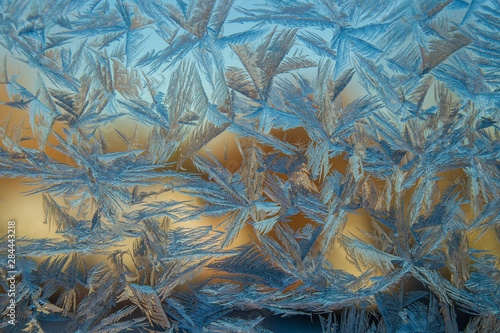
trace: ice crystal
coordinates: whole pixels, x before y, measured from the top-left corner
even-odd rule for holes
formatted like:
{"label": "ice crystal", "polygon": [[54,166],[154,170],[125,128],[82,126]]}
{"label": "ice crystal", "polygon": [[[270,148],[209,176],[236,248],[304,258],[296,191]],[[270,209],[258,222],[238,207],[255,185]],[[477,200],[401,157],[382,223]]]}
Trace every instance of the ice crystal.
{"label": "ice crystal", "polygon": [[[496,332],[500,326],[500,277],[498,253],[500,237],[500,11],[499,0],[394,0],[266,0],[261,3],[236,0],[142,1],[138,0],[46,1],[0,1],[0,85],[9,95],[1,101],[0,176],[24,181],[43,202],[44,218],[33,223],[44,223],[55,233],[50,237],[18,237],[16,245],[16,323],[9,323],[7,269],[1,269],[2,330],[12,332],[272,332],[270,314],[288,316],[290,322],[306,314],[315,320],[310,332]],[[356,214],[372,224],[357,230],[351,226]],[[332,258],[345,257],[358,272],[339,266]],[[8,237],[0,238],[1,253],[7,259]],[[108,256],[99,263],[86,263],[98,255]],[[47,323],[60,322],[57,330]]]}

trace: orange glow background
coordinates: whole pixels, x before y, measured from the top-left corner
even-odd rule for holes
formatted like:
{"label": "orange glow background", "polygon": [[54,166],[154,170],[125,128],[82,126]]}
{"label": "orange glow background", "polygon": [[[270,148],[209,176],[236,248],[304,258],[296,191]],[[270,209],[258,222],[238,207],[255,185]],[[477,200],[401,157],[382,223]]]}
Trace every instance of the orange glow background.
{"label": "orange glow background", "polygon": [[[2,220],[0,231],[3,236],[7,231],[7,221],[12,220],[16,221],[17,237],[24,236],[35,238],[58,237],[54,230],[49,230],[48,225],[43,223],[44,217],[42,202],[42,194],[28,195],[23,195],[34,188],[23,184],[25,180],[20,178],[8,179],[2,178],[0,182],[0,209]],[[233,172],[239,169],[241,158],[234,138],[231,134],[223,133],[205,147],[206,151],[210,151],[229,170]],[[0,122],[8,135],[17,128],[23,128],[22,136],[33,136],[29,125],[27,112],[4,105],[0,105]],[[366,214],[348,214],[348,221],[342,233],[346,234],[351,233],[362,239],[367,239],[360,231],[370,232],[372,228],[370,222],[370,217]],[[346,258],[345,252],[336,241],[327,258],[336,269],[342,269],[356,276],[362,274]],[[480,240],[476,242],[477,235],[468,234],[469,246],[478,249],[492,251],[495,255],[500,255],[500,245],[493,232],[487,232]],[[137,126],[140,144],[144,144],[148,136],[148,127],[122,119],[113,123],[114,127],[127,135],[131,135]],[[125,145],[111,127],[102,128],[111,146],[109,152],[123,151],[127,149]],[[466,176],[463,171],[455,171],[439,175],[446,178],[437,182],[441,191],[456,180],[464,180]],[[235,247],[250,242],[254,234],[251,226],[247,224],[241,231],[238,238],[231,246]],[[181,225],[185,227],[192,227],[204,225],[211,225],[215,228],[225,217],[219,218],[206,218]],[[287,142],[308,142],[309,139],[303,130],[293,130],[287,132]],[[49,156],[63,163],[74,164],[71,159],[47,145],[46,152]],[[343,174],[349,161],[340,157],[331,161],[336,169]],[[296,230],[309,222],[299,216],[291,222],[292,229]],[[9,100],[6,90],[6,85],[0,84],[0,101],[4,102]],[[174,194],[164,193],[157,196],[156,200],[175,199],[181,199]],[[29,148],[37,148],[36,140],[31,139],[22,142],[23,146]],[[87,260],[89,264],[94,264],[103,260],[106,256],[93,256]],[[63,122],[56,122],[52,130],[62,135]],[[358,96],[354,93],[350,96],[344,93],[342,97],[346,104]],[[133,239],[123,243],[123,250],[132,249]],[[470,207],[467,203],[463,207],[470,221],[472,217]],[[19,83],[30,89],[28,80],[22,76]],[[51,133],[48,142],[53,145],[58,145],[55,136]],[[190,171],[194,171],[192,164],[188,160],[183,166]],[[411,191],[407,191],[405,201],[410,202]],[[128,260],[127,265],[132,266],[132,261]],[[227,148],[227,160],[225,156],[225,148]],[[201,155],[206,155],[205,151],[200,151]],[[179,226],[175,224],[171,227]]]}

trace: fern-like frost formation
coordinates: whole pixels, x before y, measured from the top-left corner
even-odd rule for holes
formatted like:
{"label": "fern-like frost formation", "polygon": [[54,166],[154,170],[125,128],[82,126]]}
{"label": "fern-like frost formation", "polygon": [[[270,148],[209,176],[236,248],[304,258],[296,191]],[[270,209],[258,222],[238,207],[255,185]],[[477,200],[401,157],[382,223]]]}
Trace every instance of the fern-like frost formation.
{"label": "fern-like frost formation", "polygon": [[[6,92],[0,106],[0,176],[30,186],[27,195],[35,196],[43,204],[40,221],[52,232],[50,237],[16,237],[16,323],[9,322],[8,268],[0,270],[0,330],[7,332],[293,332],[294,323],[309,321],[296,332],[498,332],[500,325],[500,127],[500,2],[496,0],[264,0],[260,2],[237,0],[43,0],[0,1],[0,89]],[[0,238],[1,258],[7,258],[9,237]]]}

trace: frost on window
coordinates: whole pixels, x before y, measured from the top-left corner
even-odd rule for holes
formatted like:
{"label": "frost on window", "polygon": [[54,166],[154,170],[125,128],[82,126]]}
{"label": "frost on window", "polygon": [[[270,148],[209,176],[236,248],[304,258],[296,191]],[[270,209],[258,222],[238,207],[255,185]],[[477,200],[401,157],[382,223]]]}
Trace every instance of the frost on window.
{"label": "frost on window", "polygon": [[[500,327],[500,59],[500,2],[496,0],[295,0],[176,0],[52,0],[0,1],[0,162],[2,222],[0,288],[1,331],[10,332],[464,332],[493,332]],[[7,220],[17,221],[15,296],[9,296]],[[16,305],[15,325],[9,324],[8,307],[12,298]]]}

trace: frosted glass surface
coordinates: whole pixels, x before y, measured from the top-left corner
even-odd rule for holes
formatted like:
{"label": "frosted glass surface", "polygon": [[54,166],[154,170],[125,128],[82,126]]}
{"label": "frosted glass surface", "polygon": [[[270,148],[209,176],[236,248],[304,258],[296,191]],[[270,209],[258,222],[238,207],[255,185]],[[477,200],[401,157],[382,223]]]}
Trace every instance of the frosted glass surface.
{"label": "frosted glass surface", "polygon": [[369,0],[252,1],[232,0],[0,1],[0,261],[0,332],[25,332],[492,332],[500,326],[500,141],[500,3],[496,0],[401,1]]}

